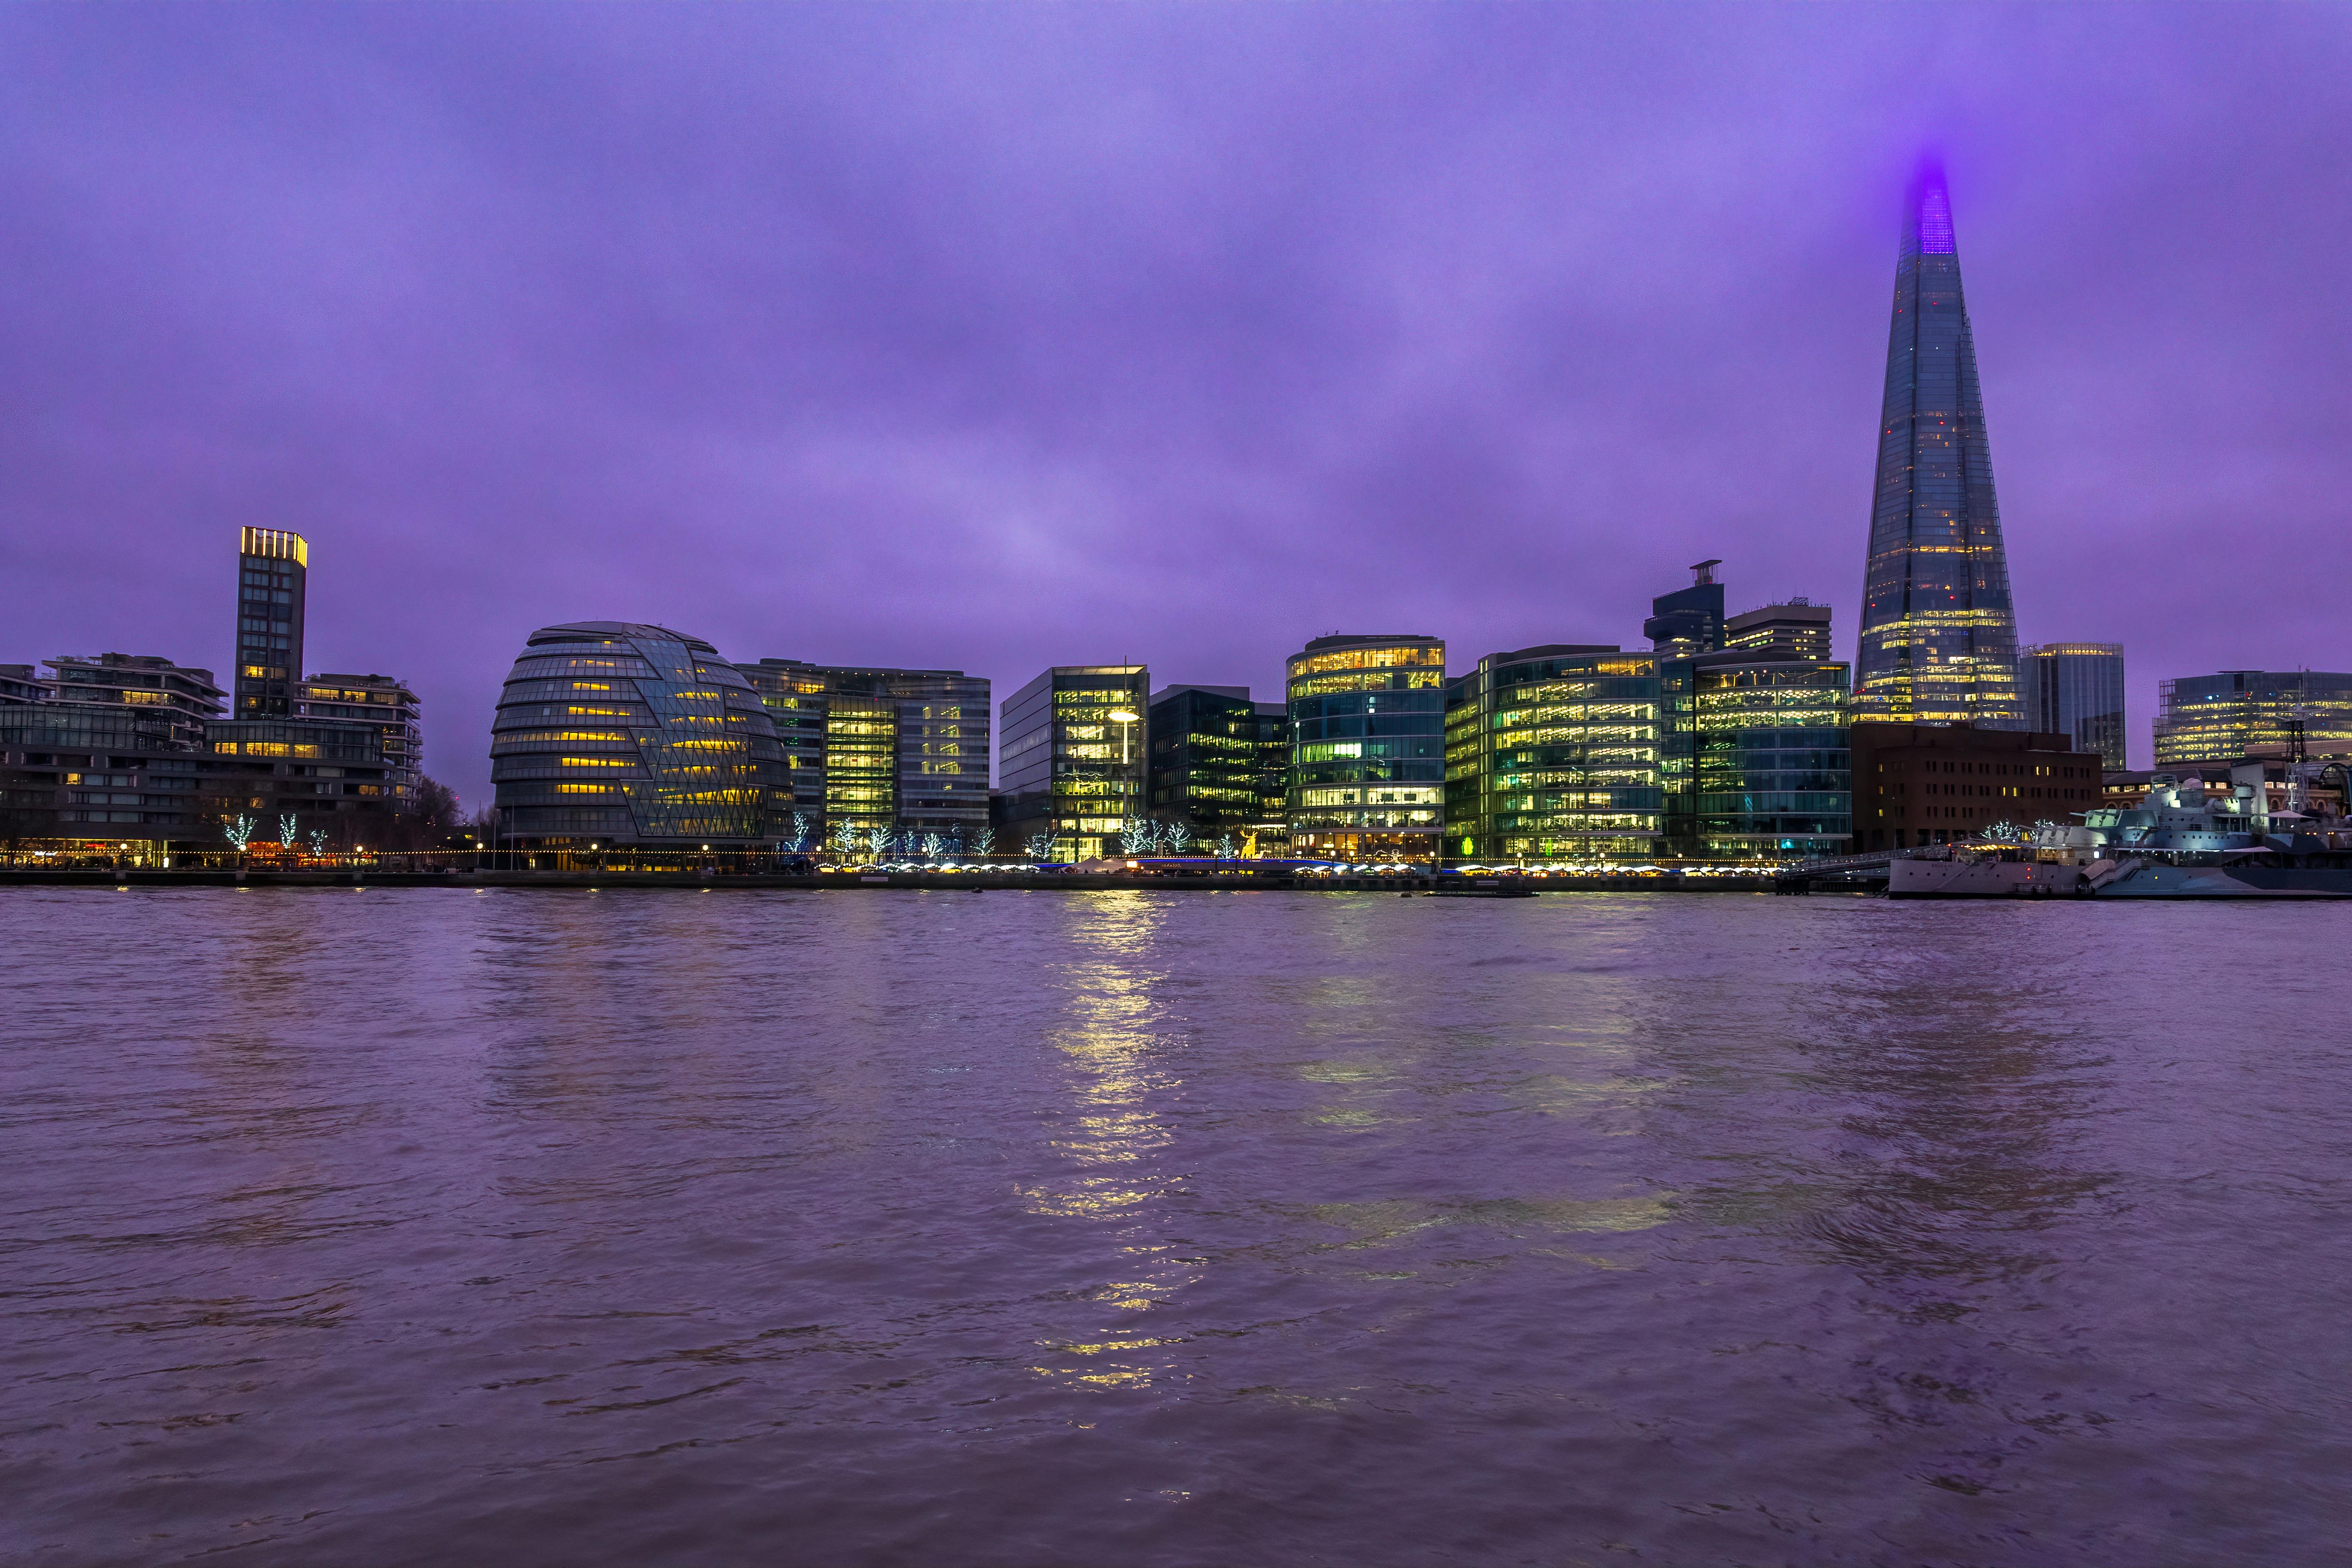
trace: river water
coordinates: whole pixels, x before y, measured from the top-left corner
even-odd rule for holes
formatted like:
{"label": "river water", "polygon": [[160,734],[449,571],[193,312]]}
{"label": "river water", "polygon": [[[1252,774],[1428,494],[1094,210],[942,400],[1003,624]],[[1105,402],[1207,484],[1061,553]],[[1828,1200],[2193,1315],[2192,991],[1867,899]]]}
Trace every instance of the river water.
{"label": "river water", "polygon": [[1953,904],[1723,895],[1557,895],[1514,902],[1306,893],[1,889],[0,1558],[15,1563],[2139,1563],[2341,1562],[2351,1506],[2347,910],[2328,908]]}

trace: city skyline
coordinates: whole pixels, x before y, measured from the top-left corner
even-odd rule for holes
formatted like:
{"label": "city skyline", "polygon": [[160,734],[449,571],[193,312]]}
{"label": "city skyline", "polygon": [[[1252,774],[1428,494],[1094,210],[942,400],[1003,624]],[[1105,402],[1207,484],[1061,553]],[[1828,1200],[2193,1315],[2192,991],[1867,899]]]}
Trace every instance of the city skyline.
{"label": "city skyline", "polygon": [[1852,657],[1885,336],[1885,237],[1919,152],[1940,146],[1961,209],[2023,641],[2119,641],[2130,650],[2132,760],[2145,763],[2157,682],[2228,668],[2342,668],[2325,575],[2200,565],[2341,530],[2344,324],[2308,312],[2352,225],[2325,150],[2342,142],[2343,27],[2321,14],[2152,12],[2126,43],[2087,18],[1686,12],[1666,26],[1591,14],[1391,12],[1341,29],[1313,13],[950,16],[910,26],[853,12],[549,26],[546,14],[115,15],[21,9],[0,19],[24,87],[5,108],[17,303],[2,319],[16,402],[42,413],[4,436],[13,660],[121,651],[234,673],[228,529],[281,528],[311,541],[309,664],[396,675],[424,698],[426,770],[480,804],[499,682],[531,628],[604,617],[680,626],[737,658],[966,668],[1006,693],[1052,664],[1135,661],[1163,681],[1280,689],[1284,656],[1323,632],[1407,625],[1446,640],[1454,665],[1561,637],[1640,647],[1640,607],[1700,557],[1723,557],[1734,613],[1800,594],[1835,605],[1839,658]]}

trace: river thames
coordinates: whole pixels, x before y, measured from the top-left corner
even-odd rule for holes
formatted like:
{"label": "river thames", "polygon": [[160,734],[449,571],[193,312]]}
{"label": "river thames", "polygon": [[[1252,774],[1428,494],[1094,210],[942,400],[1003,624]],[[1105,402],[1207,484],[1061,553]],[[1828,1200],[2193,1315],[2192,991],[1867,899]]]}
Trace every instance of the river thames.
{"label": "river thames", "polygon": [[16,1563],[2299,1563],[2339,1561],[2351,1509],[2347,910],[2315,907],[1958,903],[1699,894],[1558,895],[1508,901],[1314,893],[797,892],[0,889],[6,947],[0,1557]]}

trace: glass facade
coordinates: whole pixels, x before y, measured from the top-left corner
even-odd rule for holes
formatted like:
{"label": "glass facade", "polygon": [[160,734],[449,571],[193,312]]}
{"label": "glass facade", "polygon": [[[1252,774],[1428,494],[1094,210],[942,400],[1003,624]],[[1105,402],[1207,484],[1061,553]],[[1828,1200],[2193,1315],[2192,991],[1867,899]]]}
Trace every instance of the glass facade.
{"label": "glass facade", "polygon": [[1654,651],[1663,657],[1682,658],[1721,648],[1725,626],[1725,588],[1713,576],[1713,568],[1723,563],[1719,558],[1692,564],[1693,584],[1652,600],[1652,615],[1644,623],[1643,635],[1651,639]]}
{"label": "glass facade", "polygon": [[1900,247],[1893,308],[1856,679],[1856,712],[1875,720],[2020,729],[2027,717],[2018,688],[2015,624],[1978,373],[1945,183],[1937,172],[1915,187]]}
{"label": "glass facade", "polygon": [[1285,705],[1253,701],[1246,687],[1178,686],[1155,693],[1150,710],[1149,813],[1161,821],[1183,823],[1208,847],[1230,835],[1239,853],[1266,853],[1286,842],[1290,728]]}
{"label": "glass facade", "polygon": [[1148,667],[1138,665],[1051,668],[1003,701],[999,717],[999,789],[1006,797],[1004,850],[1023,849],[1034,839],[1049,840],[1054,857],[1074,860],[1115,853],[1121,823],[1144,815],[1150,744]]}
{"label": "glass facade", "polygon": [[2158,712],[2154,726],[2154,759],[2157,768],[2252,758],[2352,757],[2352,674],[2339,672],[2236,670],[2161,682]]}
{"label": "glass facade", "polygon": [[224,695],[207,669],[181,667],[163,658],[110,653],[93,658],[62,657],[43,661],[49,674],[42,683],[40,700],[78,704],[96,703],[121,705],[163,723],[173,742],[193,745],[201,739],[206,722],[222,717]]}
{"label": "glass facade", "polygon": [[2055,643],[2028,647],[2021,651],[2020,670],[2031,731],[2066,735],[2078,750],[2097,752],[2110,769],[2126,768],[2126,687],[2123,647],[2116,643]]}
{"label": "glass facade", "polygon": [[1846,853],[1853,843],[1853,781],[1849,744],[1850,669],[1843,661],[1759,658],[1730,650],[1661,665],[1660,681],[1669,718],[1665,837],[1678,858],[1711,860],[1786,859]]}
{"label": "glass facade", "polygon": [[1292,731],[1288,818],[1292,853],[1358,861],[1434,859],[1441,855],[1445,803],[1444,648],[1443,639],[1415,636],[1335,636],[1315,639],[1287,661],[1286,697]]}
{"label": "glass facade", "polygon": [[989,815],[990,682],[959,670],[827,666],[773,658],[740,667],[776,723],[792,785],[787,816],[796,811],[808,822],[811,837],[824,841],[842,822],[866,832],[878,828],[925,839],[933,834],[961,848],[976,844]]}
{"label": "glass facade", "polygon": [[1464,859],[1645,859],[1657,854],[1663,803],[1660,783],[1662,711],[1657,658],[1596,645],[1550,645],[1488,656],[1448,687],[1445,711],[1445,834],[1447,853]]}
{"label": "glass facade", "polygon": [[533,634],[508,676],[492,729],[492,777],[506,834],[518,839],[561,844],[641,845],[746,844],[769,836],[771,799],[786,783],[782,753],[769,712],[744,677],[703,641],[664,627],[615,622],[588,622],[549,627]]}
{"label": "glass facade", "polygon": [[301,684],[299,710],[303,718],[371,725],[379,733],[383,758],[391,772],[390,792],[397,810],[412,809],[423,777],[421,706],[415,695],[400,681],[378,675],[320,674],[307,677]]}
{"label": "glass facade", "polygon": [[232,713],[237,719],[288,718],[295,716],[303,666],[308,542],[299,535],[288,531],[247,527],[241,530],[237,637]]}

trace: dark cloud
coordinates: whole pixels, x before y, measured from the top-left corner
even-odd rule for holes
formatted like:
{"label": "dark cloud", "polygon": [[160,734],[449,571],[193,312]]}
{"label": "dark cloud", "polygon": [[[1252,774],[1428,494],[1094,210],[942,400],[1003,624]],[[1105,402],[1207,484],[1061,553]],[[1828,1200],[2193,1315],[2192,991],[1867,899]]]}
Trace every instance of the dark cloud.
{"label": "dark cloud", "polygon": [[2334,279],[2352,244],[2346,13],[2315,8],[847,7],[19,7],[0,10],[0,506],[9,659],[115,648],[227,665],[236,525],[293,526],[313,540],[312,663],[408,676],[427,697],[430,768],[478,797],[490,702],[520,636],[550,621],[610,616],[692,627],[734,655],[963,666],[1011,688],[1050,662],[1148,658],[1159,678],[1274,685],[1286,650],[1337,626],[1446,636],[1457,660],[1541,640],[1627,640],[1685,561],[1719,554],[1740,605],[1794,592],[1834,599],[1849,646],[1858,592],[1900,191],[1925,150],[1948,165],[2025,636],[2126,641],[2141,749],[2156,679],[2235,665],[2341,667],[2349,325]]}

